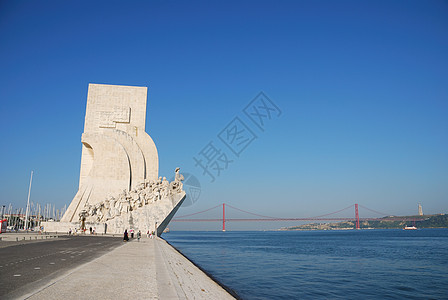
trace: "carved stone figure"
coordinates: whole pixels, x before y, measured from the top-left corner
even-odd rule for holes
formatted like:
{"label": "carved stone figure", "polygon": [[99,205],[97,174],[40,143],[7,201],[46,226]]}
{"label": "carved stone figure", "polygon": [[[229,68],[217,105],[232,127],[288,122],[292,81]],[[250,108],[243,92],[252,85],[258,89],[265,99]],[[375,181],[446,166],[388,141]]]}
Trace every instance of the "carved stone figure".
{"label": "carved stone figure", "polygon": [[130,210],[130,205],[129,201],[127,197],[123,198],[120,199],[121,205],[121,209],[120,213],[123,214],[128,213]]}
{"label": "carved stone figure", "polygon": [[181,192],[183,188],[183,184],[182,181],[184,180],[184,176],[181,174],[180,173],[180,169],[178,166],[175,170],[175,178],[174,182],[171,183],[171,191],[175,193]]}
{"label": "carved stone figure", "polygon": [[115,207],[117,200],[113,197],[111,196],[109,199],[110,206],[109,213],[111,219],[115,217],[116,215],[116,211]]}
{"label": "carved stone figure", "polygon": [[98,222],[102,220],[103,216],[103,210],[102,212],[103,205],[102,203],[98,203],[95,207],[97,215],[97,219],[96,219]]}
{"label": "carved stone figure", "polygon": [[92,216],[96,214],[96,209],[95,205],[91,205],[89,206],[88,206],[86,211],[86,215],[88,215]]}
{"label": "carved stone figure", "polygon": [[104,202],[104,208],[105,212],[103,220],[106,221],[112,218],[111,213],[111,204],[110,198],[113,198],[114,197],[110,197],[108,200],[107,198]]}
{"label": "carved stone figure", "polygon": [[184,176],[181,174],[180,173],[180,169],[178,166],[175,170],[175,180],[176,182],[180,182],[184,180]]}
{"label": "carved stone figure", "polygon": [[162,184],[161,182],[162,196],[164,197],[168,197],[170,193],[169,187],[169,183],[167,179],[165,178],[167,177],[163,177]]}
{"label": "carved stone figure", "polygon": [[121,215],[122,203],[123,196],[121,194],[117,199],[115,205],[115,210],[114,208],[115,214],[114,212],[115,216],[117,216]]}

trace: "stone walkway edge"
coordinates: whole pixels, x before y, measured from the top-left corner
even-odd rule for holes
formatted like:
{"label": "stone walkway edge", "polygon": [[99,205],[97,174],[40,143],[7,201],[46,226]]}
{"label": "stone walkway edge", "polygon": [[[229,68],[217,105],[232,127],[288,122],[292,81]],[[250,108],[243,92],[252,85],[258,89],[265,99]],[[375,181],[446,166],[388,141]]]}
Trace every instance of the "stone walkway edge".
{"label": "stone walkway edge", "polygon": [[170,299],[237,299],[227,291],[176,249],[161,238],[154,239],[144,238],[139,242],[135,239],[120,246],[108,253],[74,269],[26,295],[19,299],[62,299],[66,300],[75,299]]}

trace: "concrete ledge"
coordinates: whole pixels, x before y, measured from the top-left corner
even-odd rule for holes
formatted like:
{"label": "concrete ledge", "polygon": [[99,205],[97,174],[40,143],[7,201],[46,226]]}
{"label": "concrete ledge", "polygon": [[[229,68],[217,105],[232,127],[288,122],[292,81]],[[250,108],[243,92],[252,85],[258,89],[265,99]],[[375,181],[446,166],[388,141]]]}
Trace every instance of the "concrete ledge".
{"label": "concrete ledge", "polygon": [[[160,256],[171,279],[176,290],[178,297],[172,299],[235,299],[233,296],[190,261],[164,240],[162,239],[158,239],[156,245],[156,251]],[[165,300],[165,297],[160,298]]]}
{"label": "concrete ledge", "polygon": [[139,242],[135,240],[125,243],[111,252],[73,270],[21,298],[30,299],[135,299],[236,299],[162,239],[152,239],[144,238]]}
{"label": "concrete ledge", "polygon": [[48,241],[56,239],[62,239],[67,236],[63,234],[55,234],[51,233],[47,234],[27,233],[4,233],[0,235],[0,248],[18,245],[23,244]]}

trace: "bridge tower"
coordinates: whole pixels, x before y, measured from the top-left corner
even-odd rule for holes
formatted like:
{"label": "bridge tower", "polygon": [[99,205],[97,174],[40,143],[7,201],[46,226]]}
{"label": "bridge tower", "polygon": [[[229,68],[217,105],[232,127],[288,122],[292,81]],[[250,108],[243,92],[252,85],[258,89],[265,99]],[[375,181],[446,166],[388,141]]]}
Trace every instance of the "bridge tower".
{"label": "bridge tower", "polygon": [[224,232],[226,231],[225,226],[225,203],[223,203],[223,216],[222,221],[223,219],[222,224],[222,231]]}
{"label": "bridge tower", "polygon": [[358,208],[358,204],[355,204],[355,213],[356,225],[356,229],[360,229],[359,218]]}

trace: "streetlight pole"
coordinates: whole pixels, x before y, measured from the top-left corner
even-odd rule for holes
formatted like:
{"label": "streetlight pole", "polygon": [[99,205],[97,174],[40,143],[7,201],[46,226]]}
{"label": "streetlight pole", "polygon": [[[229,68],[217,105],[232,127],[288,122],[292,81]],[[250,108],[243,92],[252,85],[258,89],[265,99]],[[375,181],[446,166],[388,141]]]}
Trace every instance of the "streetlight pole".
{"label": "streetlight pole", "polygon": [[1,218],[3,221],[4,215],[5,205],[3,205],[2,208],[2,218]]}

